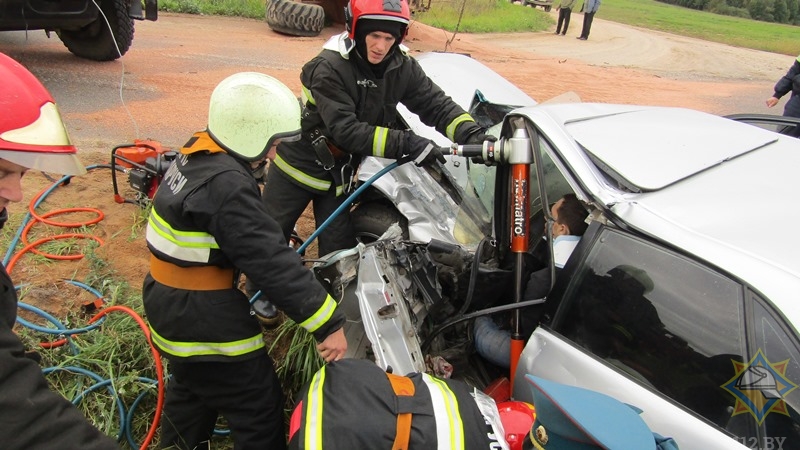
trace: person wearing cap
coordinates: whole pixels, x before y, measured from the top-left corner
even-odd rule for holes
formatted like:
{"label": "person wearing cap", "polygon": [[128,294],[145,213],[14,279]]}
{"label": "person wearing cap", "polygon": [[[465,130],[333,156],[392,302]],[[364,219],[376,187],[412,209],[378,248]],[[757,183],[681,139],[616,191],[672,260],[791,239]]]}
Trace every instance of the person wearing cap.
{"label": "person wearing cap", "polygon": [[677,450],[679,445],[671,438],[665,437],[653,432],[639,415],[640,411],[607,395],[594,391],[551,381],[528,374],[524,377],[529,384],[533,395],[534,419],[528,438],[523,444],[523,450],[590,450],[595,449],[618,450]]}
{"label": "person wearing cap", "polygon": [[[0,267],[0,401],[0,433],[3,449],[79,448],[84,449],[118,449],[117,443],[92,425],[76,407],[62,396],[50,390],[39,366],[33,353],[26,353],[24,346],[13,330],[17,314],[18,300],[13,282],[4,267]],[[29,169],[71,175],[85,174],[85,169],[76,156],[77,150],[72,144],[52,96],[33,74],[11,58],[0,52],[0,149],[0,229],[8,219],[7,208],[11,202],[20,202],[23,197],[21,179]]]}
{"label": "person wearing cap", "polygon": [[[298,142],[282,142],[277,149],[277,154],[268,172],[263,194],[265,205],[288,239],[296,222],[309,203],[313,204],[316,227],[320,226],[345,200],[354,180],[353,176],[362,158],[368,156],[414,161],[418,166],[446,161],[434,142],[405,129],[397,112],[397,104],[401,103],[425,123],[459,144],[483,142],[486,138],[485,129],[429,79],[417,61],[411,57],[402,42],[408,31],[410,11],[407,1],[351,0],[346,9],[346,31],[327,40],[320,54],[304,65],[301,75],[303,104],[302,137]],[[337,250],[355,247],[356,241],[349,214],[346,210],[332,220],[319,237],[319,254],[324,255]]]}
{"label": "person wearing cap", "polygon": [[[788,71],[774,86],[774,92],[772,96],[765,101],[768,108],[771,108],[778,104],[780,98],[791,92],[790,99],[785,103],[783,115],[789,117],[796,117],[800,118],[800,56],[798,56]],[[796,137],[800,137],[800,126],[789,128],[787,134]]]}
{"label": "person wearing cap", "polygon": [[279,141],[297,139],[300,128],[300,105],[289,89],[275,78],[257,72],[241,72],[223,79],[211,93],[207,129],[192,135],[166,173],[154,197],[146,231],[146,242],[151,253],[150,270],[143,284],[143,300],[153,343],[168,361],[170,374],[161,424],[161,447],[185,449],[208,448],[219,414],[226,419],[236,449],[285,449],[282,389],[265,346],[259,321],[252,315],[248,297],[237,287],[240,272],[271,297],[272,302],[317,339],[319,355],[327,362],[342,359],[348,346],[342,329],[345,319],[334,301],[288,245],[278,224],[266,213],[254,173],[264,166],[268,153]]}

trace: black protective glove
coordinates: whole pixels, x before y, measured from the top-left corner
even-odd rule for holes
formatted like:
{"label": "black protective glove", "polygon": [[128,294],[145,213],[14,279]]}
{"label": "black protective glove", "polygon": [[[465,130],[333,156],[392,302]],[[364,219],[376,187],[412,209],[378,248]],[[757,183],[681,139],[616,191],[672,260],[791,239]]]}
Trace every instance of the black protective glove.
{"label": "black protective glove", "polygon": [[437,160],[444,165],[446,161],[439,147],[432,141],[409,132],[406,135],[404,152],[402,156],[397,160],[401,164],[412,160],[418,166],[423,166],[431,164]]}
{"label": "black protective glove", "polygon": [[487,139],[493,142],[498,141],[496,137],[487,133],[487,129],[483,127],[477,127],[469,133],[466,139],[465,144],[483,144]]}

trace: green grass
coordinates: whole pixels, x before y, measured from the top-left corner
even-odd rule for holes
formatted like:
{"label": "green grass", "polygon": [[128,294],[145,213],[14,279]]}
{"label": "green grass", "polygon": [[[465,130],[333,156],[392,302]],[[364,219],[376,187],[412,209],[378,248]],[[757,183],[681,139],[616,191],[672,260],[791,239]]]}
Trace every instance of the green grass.
{"label": "green grass", "polygon": [[159,10],[171,12],[195,14],[234,16],[261,19],[265,19],[265,0],[159,0]]}
{"label": "green grass", "polygon": [[466,4],[457,0],[451,1],[439,1],[432,4],[430,10],[415,14],[415,19],[427,25],[451,31],[471,33],[509,32],[544,31],[554,24],[554,20],[544,11],[512,4],[504,0],[469,0]]}
{"label": "green grass", "polygon": [[741,47],[795,56],[798,52],[798,38],[800,27],[782,24],[771,23],[715,14],[683,8],[658,2],[654,0],[611,0],[603,3],[595,17],[648,29],[656,30]]}

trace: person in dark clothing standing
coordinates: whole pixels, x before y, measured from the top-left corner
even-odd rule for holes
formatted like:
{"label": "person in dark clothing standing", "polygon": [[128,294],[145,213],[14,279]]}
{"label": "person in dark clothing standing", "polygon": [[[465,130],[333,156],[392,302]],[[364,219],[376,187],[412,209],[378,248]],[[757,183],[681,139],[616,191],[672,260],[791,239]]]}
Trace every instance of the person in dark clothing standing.
{"label": "person in dark clothing standing", "polygon": [[[72,403],[50,389],[35,358],[28,358],[22,342],[13,331],[17,315],[18,301],[14,284],[5,268],[0,265],[0,440],[2,448],[8,450],[67,448],[94,450],[118,449],[120,445],[92,425]],[[7,206],[12,202],[20,202],[23,197],[21,179],[28,169],[71,175],[84,174],[85,169],[76,156],[76,149],[71,143],[52,96],[32,73],[8,56],[0,53],[0,157],[0,229],[8,218]]]}
{"label": "person in dark clothing standing", "polygon": [[[570,21],[572,9],[574,6],[577,0],[562,0],[558,9],[559,13],[557,25],[557,28],[554,34],[559,35],[557,34],[565,35],[568,29]],[[563,25],[563,32],[562,29],[562,23]]]}
{"label": "person in dark clothing standing", "polygon": [[[766,105],[770,108],[774,107],[785,94],[791,92],[791,96],[784,106],[783,116],[800,118],[800,56],[798,56],[786,74],[775,84],[773,96],[766,100]],[[786,131],[786,134],[796,137],[800,137],[800,126],[795,126]]]}
{"label": "person in dark clothing standing", "polygon": [[342,329],[345,319],[334,300],[301,263],[300,256],[288,245],[278,224],[265,212],[255,174],[264,166],[269,150],[280,141],[300,137],[300,104],[290,90],[277,80],[262,73],[244,72],[229,76],[217,85],[210,98],[208,128],[193,135],[168,169],[154,197],[146,232],[147,245],[151,253],[150,271],[143,283],[143,300],[154,344],[169,361],[171,377],[168,383],[161,430],[161,447],[186,449],[207,448],[219,414],[227,420],[236,450],[286,448],[282,392],[257,319],[251,315],[247,296],[236,286],[241,272],[260,289],[269,293],[271,301],[317,339],[320,356],[327,362],[342,359],[348,346]]}
{"label": "person in dark clothing standing", "polygon": [[577,39],[582,40],[587,40],[589,36],[593,20],[595,14],[598,10],[601,4],[601,0],[584,0],[584,2],[581,10],[584,14],[583,21],[583,25],[582,29],[581,34]]}
{"label": "person in dark clothing standing", "polygon": [[[263,197],[267,210],[279,224],[288,240],[296,222],[309,203],[313,204],[314,215],[317,228],[340,206],[353,186],[353,176],[362,158],[368,156],[414,161],[418,166],[445,161],[434,142],[403,128],[396,107],[400,102],[423,121],[456,143],[480,143],[486,138],[485,131],[459,106],[428,78],[417,61],[407,54],[407,48],[401,44],[407,33],[410,17],[407,0],[351,0],[346,9],[346,31],[327,40],[320,54],[304,65],[301,75],[303,102],[302,137],[298,142],[282,142],[277,149],[277,154],[268,172]],[[347,210],[332,220],[319,237],[319,254],[323,255],[357,245],[349,214]]]}

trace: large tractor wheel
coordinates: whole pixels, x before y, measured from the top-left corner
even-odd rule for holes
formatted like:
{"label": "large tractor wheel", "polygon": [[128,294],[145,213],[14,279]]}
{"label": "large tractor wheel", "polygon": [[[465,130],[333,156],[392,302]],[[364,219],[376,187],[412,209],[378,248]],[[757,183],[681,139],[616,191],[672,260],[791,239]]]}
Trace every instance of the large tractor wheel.
{"label": "large tractor wheel", "polygon": [[295,36],[311,37],[319,35],[324,27],[325,21],[325,15],[324,10],[320,5],[302,3],[290,0],[268,0],[266,7],[266,20],[271,29],[279,33]]}
{"label": "large tractor wheel", "polygon": [[128,2],[124,0],[100,0],[98,3],[103,14],[99,14],[95,21],[77,30],[58,30],[58,36],[69,51],[75,55],[87,59],[99,61],[109,61],[114,60],[125,54],[131,46],[134,33],[134,22],[128,15]]}

